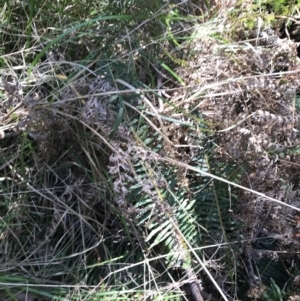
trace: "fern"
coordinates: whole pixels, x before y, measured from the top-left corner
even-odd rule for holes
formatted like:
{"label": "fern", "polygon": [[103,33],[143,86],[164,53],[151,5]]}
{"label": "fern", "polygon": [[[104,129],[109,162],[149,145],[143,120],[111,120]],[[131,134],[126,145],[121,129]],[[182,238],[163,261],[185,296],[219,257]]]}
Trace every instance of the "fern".
{"label": "fern", "polygon": [[[114,172],[115,189],[119,192],[117,197],[125,215],[130,215],[137,230],[144,232],[145,239],[141,243],[150,256],[164,255],[167,270],[172,268],[184,272],[189,282],[194,294],[200,293],[200,287],[195,281],[200,275],[195,272],[197,268],[193,263],[193,255],[194,249],[202,245],[234,241],[238,239],[238,231],[240,224],[228,217],[228,213],[234,210],[236,196],[233,191],[229,194],[228,186],[197,174],[167,165],[156,159],[165,151],[164,140],[161,134],[149,128],[148,122],[144,119],[142,114],[134,118],[130,122],[132,134],[136,142],[127,143],[126,149],[119,149],[119,155],[114,155],[110,158],[115,168],[110,167]],[[205,136],[199,134],[193,126],[187,130],[178,123],[176,135],[182,132],[195,147],[190,150],[184,149],[175,152],[175,156],[186,158],[191,165],[224,177],[232,181],[238,181],[241,175],[241,170],[232,164],[222,165],[214,160],[214,148],[206,140]],[[200,257],[215,254],[215,260],[223,259],[228,267],[233,264],[229,248],[223,248],[218,251],[214,250],[204,253],[198,250],[195,254]],[[125,161],[130,163],[131,169],[125,168]]]}

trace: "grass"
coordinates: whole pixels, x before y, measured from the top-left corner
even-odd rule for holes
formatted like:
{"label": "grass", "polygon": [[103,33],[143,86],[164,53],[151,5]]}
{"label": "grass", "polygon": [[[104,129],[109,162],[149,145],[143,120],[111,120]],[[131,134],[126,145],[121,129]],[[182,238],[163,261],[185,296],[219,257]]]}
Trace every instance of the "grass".
{"label": "grass", "polygon": [[[297,277],[297,266],[290,263],[298,256],[292,246],[298,246],[294,228],[282,216],[292,215],[297,222],[298,148],[297,76],[299,63],[295,44],[290,41],[278,42],[278,35],[268,31],[270,18],[274,29],[282,28],[281,20],[288,16],[295,18],[296,6],[290,4],[288,11],[275,5],[276,11],[268,12],[264,6],[244,3],[226,6],[216,2],[200,6],[191,1],[83,1],[68,0],[57,2],[30,0],[26,2],[2,1],[0,63],[1,84],[0,89],[0,248],[0,300],[198,300],[271,300],[297,300],[298,289],[294,281]],[[262,14],[267,21],[257,25],[256,19]],[[251,23],[259,31],[255,32],[246,27]],[[279,255],[282,250],[289,252],[288,258]],[[270,36],[277,42],[272,44]]]}

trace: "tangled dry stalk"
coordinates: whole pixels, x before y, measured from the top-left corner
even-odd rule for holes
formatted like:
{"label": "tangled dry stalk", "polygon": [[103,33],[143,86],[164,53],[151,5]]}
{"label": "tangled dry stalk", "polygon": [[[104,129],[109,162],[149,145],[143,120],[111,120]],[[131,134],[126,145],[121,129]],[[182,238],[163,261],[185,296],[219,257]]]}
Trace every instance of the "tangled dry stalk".
{"label": "tangled dry stalk", "polygon": [[[67,283],[81,279],[95,283],[93,291],[116,285],[134,285],[135,289],[147,284],[152,288],[143,292],[143,298],[169,293],[169,286],[164,277],[167,271],[177,294],[200,301],[204,299],[217,300],[220,296],[225,300],[238,300],[237,267],[231,269],[232,257],[241,258],[247,272],[249,285],[247,294],[250,299],[262,297],[264,289],[255,266],[260,259],[266,257],[287,262],[290,270],[297,268],[294,258],[298,252],[300,232],[299,165],[299,135],[300,121],[299,78],[300,64],[297,55],[297,44],[287,38],[281,39],[275,31],[268,27],[236,32],[235,39],[225,45],[204,32],[207,28],[202,24],[192,32],[194,39],[173,47],[165,58],[177,63],[173,71],[151,59],[146,63],[157,88],[150,89],[143,57],[140,53],[136,55],[134,65],[141,69],[135,75],[141,79],[135,87],[124,78],[108,81],[104,75],[65,60],[62,55],[57,59],[49,54],[49,60],[33,68],[29,78],[23,79],[14,72],[3,77],[1,84],[3,100],[0,105],[0,139],[3,163],[0,167],[5,208],[1,212],[1,219],[10,225],[1,234],[1,247],[6,250],[5,263],[9,271],[11,262],[22,262],[23,266],[11,268],[17,274],[28,267],[31,279],[57,284],[57,280]],[[216,222],[198,223],[195,204],[208,197],[196,198],[207,186],[214,190],[216,181],[238,189],[232,195],[230,190],[222,204],[231,215],[226,219],[245,223],[243,228],[235,229],[235,244],[241,243],[240,249],[233,248],[222,223],[223,211],[218,206],[220,225],[217,235],[213,236],[205,227]],[[216,162],[237,166],[243,171],[236,177],[241,183],[235,183],[225,177],[214,175],[218,165],[213,167],[203,151],[210,142],[214,147],[211,154]],[[226,245],[226,252],[204,251],[193,244],[199,237],[209,236],[215,247]],[[257,248],[256,243],[261,237],[276,240],[276,245],[271,251]],[[209,9],[191,1],[180,9],[201,13]],[[127,255],[128,245],[134,249],[126,261],[113,264],[116,254]],[[231,208],[231,197],[235,193],[238,206],[234,216]],[[80,278],[82,271],[75,270],[77,265],[89,271],[89,276]],[[220,12],[224,8],[217,0],[212,7]],[[189,296],[185,296],[180,288],[190,286]],[[62,265],[57,277],[56,264]],[[291,274],[298,289],[296,276]],[[144,269],[132,271],[138,266]],[[135,258],[136,253],[144,256]]]}

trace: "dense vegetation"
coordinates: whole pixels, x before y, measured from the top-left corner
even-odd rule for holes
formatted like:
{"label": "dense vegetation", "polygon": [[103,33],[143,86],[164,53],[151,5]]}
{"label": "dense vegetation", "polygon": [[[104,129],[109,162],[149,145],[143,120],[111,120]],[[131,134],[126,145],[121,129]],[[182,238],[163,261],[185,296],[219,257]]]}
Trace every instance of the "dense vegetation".
{"label": "dense vegetation", "polygon": [[299,248],[300,228],[300,136],[299,43],[300,1],[210,1],[142,0],[96,1],[92,0],[24,1],[0,0],[2,9],[0,16],[0,252],[0,300],[196,300],[286,300],[293,301],[300,300]]}

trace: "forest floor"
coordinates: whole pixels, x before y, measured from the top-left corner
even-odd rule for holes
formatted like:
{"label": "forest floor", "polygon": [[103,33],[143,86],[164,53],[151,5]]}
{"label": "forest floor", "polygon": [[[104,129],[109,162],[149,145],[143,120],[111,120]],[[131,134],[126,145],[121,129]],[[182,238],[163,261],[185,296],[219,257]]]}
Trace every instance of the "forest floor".
{"label": "forest floor", "polygon": [[49,300],[230,300],[293,301],[300,300],[299,246],[300,230],[300,59],[300,23],[299,1],[212,1],[204,5],[195,0],[180,1],[138,0],[106,1],[8,1],[0,0],[2,9],[0,13],[0,188],[0,300],[34,301]]}

